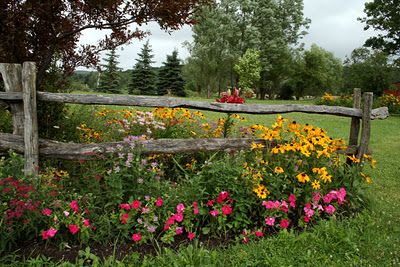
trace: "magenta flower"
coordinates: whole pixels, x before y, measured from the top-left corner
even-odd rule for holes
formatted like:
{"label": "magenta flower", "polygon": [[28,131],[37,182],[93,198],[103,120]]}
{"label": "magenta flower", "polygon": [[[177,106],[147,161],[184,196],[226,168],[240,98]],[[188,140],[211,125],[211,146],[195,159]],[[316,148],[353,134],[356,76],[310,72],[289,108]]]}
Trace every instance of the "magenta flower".
{"label": "magenta flower", "polygon": [[89,227],[90,225],[90,220],[88,219],[84,219],[84,221],[83,222],[85,227]]}
{"label": "magenta flower", "polygon": [[185,209],[185,208],[184,204],[181,203],[177,205],[176,209],[177,213],[183,213]]}
{"label": "magenta flower", "polygon": [[41,232],[42,238],[46,240],[49,238],[54,237],[58,230],[54,229],[55,228],[51,228],[49,229]]}
{"label": "magenta flower", "polygon": [[220,192],[220,193],[217,199],[218,204],[219,203],[221,203],[225,200],[230,198],[228,197],[230,197],[228,192],[224,191]]}
{"label": "magenta flower", "polygon": [[132,235],[132,240],[135,242],[139,242],[141,239],[141,235],[139,232]]}
{"label": "magenta flower", "polygon": [[346,191],[345,188],[342,187],[337,194],[338,203],[341,205],[344,201],[346,195]]}
{"label": "magenta flower", "polygon": [[176,213],[174,217],[177,222],[182,222],[184,218],[183,214],[181,213]]}
{"label": "magenta flower", "polygon": [[75,224],[70,224],[69,227],[70,232],[74,235],[75,234],[79,231],[79,226]]}
{"label": "magenta flower", "polygon": [[324,202],[326,203],[330,203],[332,201],[333,197],[331,193],[329,193],[323,197]]}
{"label": "magenta flower", "polygon": [[74,201],[71,201],[70,206],[70,208],[76,212],[78,212],[79,208],[79,207],[76,200],[72,200]]}
{"label": "magenta flower", "polygon": [[289,221],[285,219],[282,219],[280,222],[280,227],[285,229],[288,228],[289,224]]}
{"label": "magenta flower", "polygon": [[138,200],[134,200],[132,203],[132,208],[136,210],[141,206],[141,202]]}
{"label": "magenta flower", "polygon": [[332,205],[327,205],[329,206],[325,206],[325,210],[328,214],[332,215],[335,211],[336,210],[334,206]]}
{"label": "magenta flower", "polygon": [[269,201],[265,203],[265,206],[263,202],[263,207],[264,205],[266,209],[275,209],[279,208],[280,204],[280,202],[278,201],[272,202],[274,201]]}
{"label": "magenta flower", "polygon": [[317,205],[317,204],[321,198],[321,196],[319,192],[314,192],[313,195],[313,204],[316,205]]}
{"label": "magenta flower", "polygon": [[280,210],[286,213],[288,212],[288,206],[287,202],[283,200],[280,207],[281,207]]}
{"label": "magenta flower", "polygon": [[307,223],[310,221],[310,217],[306,216],[304,216],[303,219],[304,222]]}
{"label": "magenta flower", "polygon": [[207,202],[207,206],[213,206],[214,200],[208,200]]}
{"label": "magenta flower", "polygon": [[214,210],[210,211],[210,214],[214,217],[218,216],[219,215],[219,211],[217,210]]}
{"label": "magenta flower", "polygon": [[221,208],[222,212],[224,215],[228,215],[232,213],[232,208],[228,205],[226,205]]}
{"label": "magenta flower", "polygon": [[187,236],[189,240],[193,240],[195,237],[196,236],[195,233],[191,232],[188,232],[188,236]]}
{"label": "magenta flower", "polygon": [[199,213],[199,211],[197,202],[193,202],[193,212],[195,215]]}
{"label": "magenta flower", "polygon": [[122,203],[124,204],[120,204],[119,207],[121,209],[130,210],[131,208],[130,204],[126,203]]}
{"label": "magenta flower", "polygon": [[183,227],[177,227],[175,230],[176,234],[179,235],[183,233]]}
{"label": "magenta flower", "polygon": [[163,201],[161,197],[158,197],[155,203],[157,207],[161,207],[163,205]]}
{"label": "magenta flower", "polygon": [[263,237],[264,236],[263,232],[259,231],[256,231],[255,233],[256,237]]}
{"label": "magenta flower", "polygon": [[273,226],[274,226],[275,222],[275,217],[267,217],[265,220],[266,225]]}
{"label": "magenta flower", "polygon": [[288,200],[290,204],[291,207],[295,208],[296,204],[295,206],[296,196],[294,194],[290,194]]}
{"label": "magenta flower", "polygon": [[125,213],[121,216],[121,220],[123,224],[126,224],[127,222],[127,218],[128,220],[130,216],[128,215],[130,214]]}
{"label": "magenta flower", "polygon": [[50,216],[52,214],[52,210],[48,208],[46,208],[42,210],[42,214],[46,216]]}
{"label": "magenta flower", "polygon": [[308,217],[312,217],[314,215],[314,211],[315,210],[311,209],[311,207],[310,203],[307,203],[304,208],[305,209],[303,209],[306,214]]}

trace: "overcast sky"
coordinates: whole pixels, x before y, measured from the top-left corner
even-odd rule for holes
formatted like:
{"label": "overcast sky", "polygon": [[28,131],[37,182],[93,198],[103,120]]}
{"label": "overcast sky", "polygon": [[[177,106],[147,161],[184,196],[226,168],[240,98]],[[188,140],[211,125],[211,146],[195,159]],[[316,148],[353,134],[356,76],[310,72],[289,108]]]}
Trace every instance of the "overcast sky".
{"label": "overcast sky", "polygon": [[[369,36],[373,35],[372,31],[367,32],[363,30],[364,25],[356,19],[365,16],[363,12],[365,0],[304,0],[304,13],[306,17],[312,19],[308,33],[303,40],[307,48],[314,43],[333,53],[339,58],[344,59],[346,55],[350,55],[351,51],[355,48],[362,46],[364,42]],[[178,49],[180,58],[184,59],[189,56],[188,51],[182,45],[183,41],[192,41],[192,33],[189,26],[185,26],[180,30],[169,34],[159,29],[156,24],[150,24],[141,29],[151,30],[151,35],[146,39],[142,41],[134,40],[132,44],[123,46],[118,49],[120,67],[124,69],[131,69],[135,63],[135,58],[146,40],[148,39],[153,50],[155,66],[160,66],[166,58],[166,55],[171,53],[174,49]],[[81,43],[93,43],[104,35],[102,31],[86,30],[81,39]]]}

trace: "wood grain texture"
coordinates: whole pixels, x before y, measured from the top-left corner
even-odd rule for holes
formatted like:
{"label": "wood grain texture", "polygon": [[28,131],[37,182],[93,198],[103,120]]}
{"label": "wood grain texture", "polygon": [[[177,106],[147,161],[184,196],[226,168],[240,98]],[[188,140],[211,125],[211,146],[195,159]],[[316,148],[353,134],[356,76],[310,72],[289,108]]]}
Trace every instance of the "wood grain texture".
{"label": "wood grain texture", "polygon": [[[360,119],[355,117],[354,116],[351,120],[350,131],[349,141],[349,145],[353,145],[357,146],[358,145],[358,141],[360,128]],[[355,88],[353,92],[353,108],[360,109],[361,107],[361,89],[359,88]]]}
{"label": "wood grain texture", "polygon": [[357,156],[357,158],[362,159],[363,155],[367,153],[370,140],[371,128],[371,121],[369,118],[371,117],[371,113],[373,102],[373,93],[369,92],[365,92],[363,96],[364,98],[363,113],[362,124],[362,128],[360,142],[359,150]]}
{"label": "wood grain texture", "polygon": [[[165,107],[174,108],[178,107],[219,112],[234,113],[261,114],[278,114],[294,112],[298,112],[334,115],[348,117],[362,117],[362,110],[360,109],[336,106],[312,105],[302,105],[296,104],[276,105],[254,104],[238,104],[216,103],[212,103],[168,97],[131,96],[127,95],[98,95],[76,94],[51,93],[45,92],[38,92],[38,99],[42,101],[47,101],[64,103],[85,104],[114,105],[152,107]],[[383,108],[374,111],[374,118],[378,118],[382,119],[388,116],[388,111]]]}
{"label": "wood grain texture", "polygon": [[24,169],[25,175],[37,175],[39,167],[39,144],[37,112],[36,99],[36,66],[34,62],[24,62],[22,72],[23,96],[24,118],[24,148],[25,165]]}
{"label": "wood grain texture", "polygon": [[[141,152],[144,154],[165,154],[188,153],[203,151],[224,151],[247,150],[251,149],[251,143],[253,142],[264,145],[268,147],[274,145],[261,139],[241,138],[215,138],[213,139],[168,139],[150,140],[142,147]],[[79,160],[96,159],[106,154],[113,153],[111,151],[119,146],[129,149],[129,144],[122,142],[117,142],[93,144],[88,144],[66,143],[40,139],[39,138],[40,156],[44,158],[49,158],[75,160]],[[12,149],[18,153],[23,153],[24,149],[22,137],[5,133],[0,133],[0,151],[5,151]],[[357,147],[350,147],[345,151],[340,151],[340,153],[355,153]]]}
{"label": "wood grain texture", "polygon": [[[19,64],[14,64],[0,63],[0,72],[2,76],[6,93],[5,94],[9,95],[6,97],[14,97],[18,94],[14,92],[19,92],[22,100],[22,66]],[[11,110],[13,123],[13,133],[17,135],[23,135],[24,121],[24,110],[22,102],[20,103],[10,103]]]}

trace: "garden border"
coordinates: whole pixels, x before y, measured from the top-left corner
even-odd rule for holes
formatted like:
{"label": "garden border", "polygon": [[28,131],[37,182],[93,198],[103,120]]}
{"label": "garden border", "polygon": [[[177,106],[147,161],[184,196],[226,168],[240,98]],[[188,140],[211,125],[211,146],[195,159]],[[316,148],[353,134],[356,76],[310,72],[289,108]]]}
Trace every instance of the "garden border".
{"label": "garden border", "polygon": [[[0,151],[12,149],[20,153],[24,153],[25,161],[24,173],[28,175],[38,174],[39,154],[44,157],[67,159],[86,159],[106,153],[108,149],[122,143],[83,144],[67,143],[39,139],[36,104],[37,100],[53,102],[81,104],[117,105],[128,106],[157,107],[180,107],[229,113],[266,114],[276,114],[294,112],[333,115],[352,118],[350,127],[349,148],[341,153],[353,154],[360,158],[367,152],[371,133],[371,120],[388,118],[389,114],[387,107],[372,109],[373,99],[373,93],[367,92],[363,93],[364,103],[361,110],[361,90],[356,88],[353,95],[353,108],[334,106],[289,104],[285,105],[243,104],[212,103],[167,97],[130,96],[122,95],[94,95],[36,92],[36,64],[32,62],[25,62],[21,64],[0,63],[0,72],[3,78],[6,92],[0,92],[0,103],[9,105],[12,114],[13,124],[13,134],[0,133]],[[205,151],[215,151],[229,149],[249,149],[252,142],[266,144],[266,140],[243,138],[209,138],[205,139],[167,139],[151,140],[144,144],[143,153],[171,153]],[[362,122],[361,135],[359,142],[360,128],[360,118]]]}

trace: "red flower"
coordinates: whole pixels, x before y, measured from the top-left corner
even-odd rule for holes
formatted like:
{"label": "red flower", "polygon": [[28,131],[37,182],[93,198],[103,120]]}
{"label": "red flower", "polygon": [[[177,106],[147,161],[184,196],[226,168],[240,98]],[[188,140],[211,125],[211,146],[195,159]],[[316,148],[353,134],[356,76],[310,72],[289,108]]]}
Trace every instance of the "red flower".
{"label": "red flower", "polygon": [[121,216],[121,220],[123,224],[126,224],[127,223],[127,219],[130,217],[129,214],[125,213]]}
{"label": "red flower", "polygon": [[230,197],[228,192],[224,191],[222,191],[219,195],[217,199],[217,202],[220,203],[221,203],[225,200],[229,199],[229,197]]}
{"label": "red flower", "polygon": [[263,232],[259,231],[256,231],[255,234],[257,237],[263,237],[264,236]]}
{"label": "red flower", "polygon": [[180,213],[176,213],[174,217],[177,222],[182,222],[184,218],[183,214]]}
{"label": "red flower", "polygon": [[141,206],[141,202],[138,200],[134,200],[132,203],[132,208],[136,210]]}
{"label": "red flower", "polygon": [[54,229],[55,228],[51,228],[49,229],[41,232],[42,238],[45,239],[45,240],[49,238],[54,237],[58,230]]}
{"label": "red flower", "polygon": [[50,216],[52,214],[52,210],[48,208],[46,208],[42,210],[42,214],[46,216]]}
{"label": "red flower", "polygon": [[304,219],[304,222],[308,223],[310,221],[310,217],[308,216],[304,216],[303,221]]}
{"label": "red flower", "polygon": [[88,219],[84,219],[83,224],[84,222],[84,226],[89,227],[90,225],[90,220]]}
{"label": "red flower", "polygon": [[289,224],[288,220],[284,219],[283,218],[280,222],[280,227],[285,229],[288,228]]}
{"label": "red flower", "polygon": [[70,232],[74,235],[75,234],[79,231],[79,226],[75,224],[70,224],[69,227]]}
{"label": "red flower", "polygon": [[187,236],[189,240],[190,240],[194,239],[196,235],[194,235],[196,234],[192,232],[188,232],[188,236]]}
{"label": "red flower", "polygon": [[141,240],[141,236],[139,232],[137,233],[132,235],[132,240],[135,242],[139,242]]}
{"label": "red flower", "polygon": [[73,200],[70,204],[70,208],[76,212],[78,212],[79,207],[76,200]]}
{"label": "red flower", "polygon": [[213,206],[214,200],[208,200],[207,202],[207,206]]}
{"label": "red flower", "polygon": [[193,211],[195,215],[199,213],[198,205],[197,202],[193,202]]}
{"label": "red flower", "polygon": [[163,205],[163,201],[161,197],[158,197],[156,201],[156,205],[157,207],[161,207]]}
{"label": "red flower", "polygon": [[121,209],[130,210],[131,208],[130,204],[126,203],[122,203],[124,204],[120,204],[119,207]]}
{"label": "red flower", "polygon": [[232,208],[228,205],[224,205],[226,206],[223,206],[221,210],[223,211],[221,212],[225,215],[228,215],[232,213]]}

